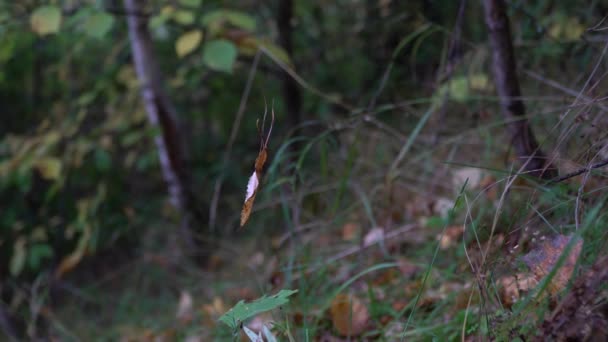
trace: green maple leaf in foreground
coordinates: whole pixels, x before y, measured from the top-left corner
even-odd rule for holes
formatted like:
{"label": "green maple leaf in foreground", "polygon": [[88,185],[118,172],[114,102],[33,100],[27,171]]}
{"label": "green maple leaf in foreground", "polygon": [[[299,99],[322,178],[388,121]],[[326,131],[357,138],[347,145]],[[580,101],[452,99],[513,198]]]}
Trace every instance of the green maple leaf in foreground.
{"label": "green maple leaf in foreground", "polygon": [[277,294],[270,296],[264,296],[250,303],[245,303],[244,300],[239,301],[236,305],[220,317],[219,320],[233,329],[237,328],[241,322],[260,313],[271,310],[288,303],[288,297],[298,292],[297,290],[280,290]]}

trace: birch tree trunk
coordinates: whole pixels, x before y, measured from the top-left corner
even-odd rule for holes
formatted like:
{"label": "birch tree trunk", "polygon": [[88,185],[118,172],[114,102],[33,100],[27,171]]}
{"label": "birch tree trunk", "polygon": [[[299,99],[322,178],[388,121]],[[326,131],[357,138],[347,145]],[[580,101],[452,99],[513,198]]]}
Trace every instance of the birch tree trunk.
{"label": "birch tree trunk", "polygon": [[163,87],[161,72],[154,53],[152,41],[148,28],[148,19],[144,14],[146,0],[124,0],[124,4],[127,15],[129,36],[131,44],[133,61],[140,84],[142,98],[150,125],[158,128],[161,133],[154,138],[164,179],[167,184],[170,201],[182,214],[182,236],[191,247],[193,244],[191,225],[197,211],[190,190],[190,175],[184,162],[186,154],[179,130],[177,114]]}
{"label": "birch tree trunk", "polygon": [[549,165],[545,165],[546,157],[540,148],[525,113],[525,106],[521,99],[521,92],[516,70],[516,64],[509,22],[506,12],[504,0],[483,0],[485,19],[492,51],[494,80],[499,97],[502,111],[505,118],[510,121],[508,127],[515,152],[525,165],[524,169],[527,175],[548,179],[554,177],[557,172]]}

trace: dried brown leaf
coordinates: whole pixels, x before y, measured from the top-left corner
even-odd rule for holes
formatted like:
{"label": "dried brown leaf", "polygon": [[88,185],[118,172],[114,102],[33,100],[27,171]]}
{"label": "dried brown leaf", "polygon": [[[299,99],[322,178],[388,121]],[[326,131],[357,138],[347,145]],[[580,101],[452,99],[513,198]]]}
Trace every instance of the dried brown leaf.
{"label": "dried brown leaf", "polygon": [[359,233],[360,229],[360,225],[356,223],[352,222],[347,222],[342,228],[342,239],[346,241],[351,241],[356,239]]}
{"label": "dried brown leaf", "polygon": [[[250,217],[256,195],[255,191],[252,196],[247,199],[244,204],[241,213],[240,226],[243,227]],[[257,188],[256,191],[257,193]]]}
{"label": "dried brown leaf", "polygon": [[[562,254],[565,252],[565,249],[573,238],[573,235],[566,236],[560,234],[551,239],[546,240],[536,249],[527,254],[523,258],[524,261],[534,274],[538,282],[550,273]],[[566,258],[551,280],[547,288],[550,294],[554,295],[564,289],[571,277],[573,272],[582,248],[582,240],[578,239],[574,244]]]}
{"label": "dried brown leaf", "polygon": [[264,124],[266,116],[265,113],[261,129],[258,125],[261,142],[260,151],[255,161],[253,174],[250,177],[247,186],[246,196],[241,213],[240,227],[243,227],[250,217],[253,206],[259,187],[263,170],[268,157],[267,148],[274,121],[274,109],[272,112],[272,119],[269,130],[265,138],[264,137]]}
{"label": "dried brown leaf", "polygon": [[464,233],[464,226],[460,225],[456,225],[454,226],[450,226],[446,228],[445,233],[437,235],[437,239],[440,243],[440,248],[444,250],[449,248],[455,245]]}
{"label": "dried brown leaf", "polygon": [[500,294],[502,302],[505,307],[510,308],[514,304],[521,298],[522,294],[530,290],[535,287],[538,283],[534,275],[525,273],[520,273],[513,276],[505,276],[499,279],[498,281],[500,289]]}
{"label": "dried brown leaf", "polygon": [[401,273],[405,279],[410,279],[414,277],[420,270],[420,267],[413,263],[407,259],[401,257],[398,261],[398,267]]}
{"label": "dried brown leaf", "polygon": [[357,336],[364,332],[367,326],[370,316],[367,308],[357,297],[350,295],[340,294],[335,297],[331,304],[330,310],[332,322],[334,327],[338,333],[344,336]]}

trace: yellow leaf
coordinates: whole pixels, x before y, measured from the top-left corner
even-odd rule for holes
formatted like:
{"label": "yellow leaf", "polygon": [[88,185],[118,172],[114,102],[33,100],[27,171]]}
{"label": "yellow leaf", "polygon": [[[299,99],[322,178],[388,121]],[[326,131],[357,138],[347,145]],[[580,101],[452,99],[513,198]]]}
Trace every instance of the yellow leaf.
{"label": "yellow leaf", "polygon": [[175,44],[175,48],[177,55],[181,58],[195,50],[200,44],[202,40],[203,34],[201,30],[194,30],[185,33],[178,38]]}
{"label": "yellow leaf", "polygon": [[89,241],[91,237],[91,229],[89,225],[85,225],[83,233],[78,242],[76,249],[70,254],[65,257],[60,263],[55,272],[55,275],[58,280],[60,278],[65,274],[69,272],[77,266],[85,255]]}
{"label": "yellow leaf", "polygon": [[62,162],[58,158],[50,157],[45,157],[40,159],[35,162],[34,166],[40,173],[43,178],[49,180],[55,180],[59,178],[61,174],[62,166]]}
{"label": "yellow leaf", "polygon": [[38,7],[31,15],[30,18],[30,24],[32,31],[42,36],[58,32],[60,27],[61,21],[62,16],[61,11],[57,6],[51,5]]}

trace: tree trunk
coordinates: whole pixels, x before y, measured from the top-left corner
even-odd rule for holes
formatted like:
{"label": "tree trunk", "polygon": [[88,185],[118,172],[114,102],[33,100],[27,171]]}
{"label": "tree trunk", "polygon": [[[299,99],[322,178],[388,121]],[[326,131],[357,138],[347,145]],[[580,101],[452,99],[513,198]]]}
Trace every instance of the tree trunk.
{"label": "tree trunk", "polygon": [[[283,71],[282,74],[282,81],[283,85],[282,89],[284,101],[291,126],[294,128],[301,124],[301,103],[302,103],[300,90],[296,82],[288,73]],[[280,0],[278,7],[277,24],[279,32],[279,41],[282,48],[286,51],[290,58],[293,58],[292,28],[293,14],[293,0]],[[299,135],[300,130],[295,129],[294,135]],[[299,148],[295,147],[296,151]]]}
{"label": "tree trunk", "polygon": [[127,14],[129,36],[131,44],[133,61],[140,84],[142,97],[150,125],[159,129],[161,133],[154,138],[157,149],[164,179],[167,184],[171,203],[182,213],[182,236],[187,244],[193,245],[191,226],[193,218],[198,218],[194,199],[190,191],[191,187],[190,174],[184,161],[186,156],[184,143],[180,140],[179,126],[176,112],[163,88],[161,73],[153,48],[152,40],[148,28],[148,20],[146,15],[134,15],[145,11],[145,0],[124,0],[125,9]]}
{"label": "tree trunk", "polygon": [[495,83],[500,100],[502,112],[506,119],[510,122],[508,126],[513,146],[516,154],[525,164],[524,169],[527,175],[548,179],[555,176],[555,170],[550,166],[545,165],[546,157],[541,150],[525,115],[525,106],[521,99],[521,92],[516,71],[516,64],[509,23],[504,2],[503,0],[482,0],[485,12],[485,19],[489,34],[493,58],[493,71]]}

